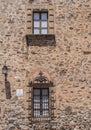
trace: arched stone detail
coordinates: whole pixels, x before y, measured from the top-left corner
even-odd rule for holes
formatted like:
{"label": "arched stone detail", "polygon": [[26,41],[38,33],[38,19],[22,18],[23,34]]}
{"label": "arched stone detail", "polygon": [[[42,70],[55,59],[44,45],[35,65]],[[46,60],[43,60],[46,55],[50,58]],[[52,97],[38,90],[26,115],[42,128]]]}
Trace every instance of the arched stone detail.
{"label": "arched stone detail", "polygon": [[32,86],[34,84],[50,84],[48,85],[53,86],[53,82],[45,76],[43,72],[41,70],[38,75],[32,79],[33,80],[29,82],[29,86]]}
{"label": "arched stone detail", "polygon": [[27,85],[29,85],[29,83],[33,82],[39,75],[40,72],[42,72],[42,76],[45,76],[49,81],[53,82],[53,84],[54,86],[56,81],[55,80],[55,76],[52,71],[48,68],[41,67],[39,66],[34,66],[36,67],[32,67],[31,66],[30,71],[27,72]]}

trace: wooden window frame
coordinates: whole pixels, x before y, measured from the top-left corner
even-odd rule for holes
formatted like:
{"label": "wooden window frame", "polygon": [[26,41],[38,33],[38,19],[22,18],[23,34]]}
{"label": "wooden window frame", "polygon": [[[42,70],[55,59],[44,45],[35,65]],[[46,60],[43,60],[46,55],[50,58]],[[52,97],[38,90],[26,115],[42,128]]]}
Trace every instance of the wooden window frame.
{"label": "wooden window frame", "polygon": [[[49,108],[49,88],[37,88],[33,88],[33,103],[32,101],[33,105],[32,103],[33,109],[33,117],[49,117],[50,113]],[[39,94],[40,98],[40,110],[39,108],[35,109],[34,110],[34,105],[35,101],[34,103],[34,98],[35,94],[34,96],[34,90],[36,89],[40,90],[40,96]],[[47,89],[48,91],[48,95],[45,96],[48,96],[48,108],[42,108],[43,106],[42,102],[43,100],[43,95],[42,90]],[[37,110],[35,111],[39,110],[40,111],[40,115],[36,115],[38,114],[34,115],[34,111]],[[43,111],[46,110],[48,111],[48,115],[43,115]],[[46,101],[45,104],[47,103]],[[36,103],[37,103],[37,102],[36,101]]]}
{"label": "wooden window frame", "polygon": [[[47,34],[48,34],[48,11],[33,11],[33,13],[32,20],[33,18],[32,23],[33,27],[32,30],[33,34],[35,34],[37,33],[34,33],[34,29],[37,28],[35,29],[39,29],[39,35],[44,35],[44,33],[42,33],[42,29],[46,29],[47,31],[46,35]],[[42,14],[45,13],[47,14],[47,20],[45,20],[41,20],[43,19],[41,18],[41,14]],[[39,13],[39,20],[35,20],[34,17],[34,13]],[[34,26],[34,21],[39,21],[39,25],[40,23],[39,27],[35,27]],[[47,22],[47,27],[41,27],[42,23],[42,22],[43,21],[44,22],[45,21]]]}

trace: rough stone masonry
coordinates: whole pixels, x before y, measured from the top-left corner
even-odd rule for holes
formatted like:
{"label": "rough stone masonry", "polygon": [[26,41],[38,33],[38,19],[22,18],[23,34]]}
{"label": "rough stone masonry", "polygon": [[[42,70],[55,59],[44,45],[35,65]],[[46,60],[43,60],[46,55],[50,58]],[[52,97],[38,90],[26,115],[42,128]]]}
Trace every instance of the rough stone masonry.
{"label": "rough stone masonry", "polygon": [[[0,130],[91,130],[91,0],[31,0],[0,0]],[[38,74],[41,70],[47,77],[53,81],[55,91],[54,95],[55,101],[55,118],[49,122],[43,122],[41,121],[37,123],[31,123],[28,118],[27,104],[28,94],[28,83],[32,80],[34,76]],[[27,33],[26,28],[27,24],[26,19],[27,10],[26,9],[27,6],[36,6],[34,5],[47,6],[52,5],[54,8],[54,33],[56,41],[56,46],[27,46],[25,37]],[[6,98],[5,76],[2,72],[3,65],[7,65],[8,71],[7,79],[9,83],[11,91],[11,98],[9,99]],[[22,96],[17,95],[17,90],[19,89],[23,90]]]}

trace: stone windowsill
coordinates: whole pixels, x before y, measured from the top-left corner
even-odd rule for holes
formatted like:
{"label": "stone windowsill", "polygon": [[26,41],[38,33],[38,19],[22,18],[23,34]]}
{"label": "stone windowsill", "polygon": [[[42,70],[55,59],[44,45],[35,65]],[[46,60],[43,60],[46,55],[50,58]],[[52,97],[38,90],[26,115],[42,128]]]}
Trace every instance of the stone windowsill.
{"label": "stone windowsill", "polygon": [[55,35],[53,34],[48,34],[40,35],[32,34],[30,35],[26,35],[26,42],[28,46],[55,46],[56,42],[55,39]]}
{"label": "stone windowsill", "polygon": [[34,122],[41,122],[39,121],[43,122],[50,121],[52,119],[49,117],[34,117],[30,119]]}

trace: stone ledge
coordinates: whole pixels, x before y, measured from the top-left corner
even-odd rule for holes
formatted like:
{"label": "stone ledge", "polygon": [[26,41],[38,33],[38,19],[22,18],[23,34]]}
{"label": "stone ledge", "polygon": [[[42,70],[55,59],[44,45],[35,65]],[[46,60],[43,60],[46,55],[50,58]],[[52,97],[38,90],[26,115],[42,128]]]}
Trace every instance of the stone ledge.
{"label": "stone ledge", "polygon": [[29,45],[32,46],[55,46],[56,45],[55,36],[54,34],[50,34],[40,35],[36,35],[32,34],[30,35],[26,35],[26,42],[29,47]]}
{"label": "stone ledge", "polygon": [[51,118],[49,117],[35,117],[30,119],[32,120],[30,121],[37,122],[41,122],[39,121],[43,122],[46,122],[47,120],[47,122],[51,120]]}

